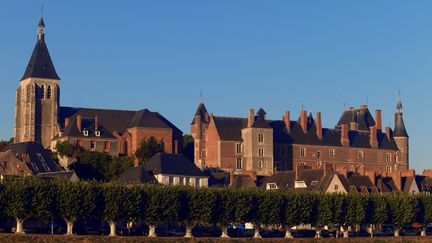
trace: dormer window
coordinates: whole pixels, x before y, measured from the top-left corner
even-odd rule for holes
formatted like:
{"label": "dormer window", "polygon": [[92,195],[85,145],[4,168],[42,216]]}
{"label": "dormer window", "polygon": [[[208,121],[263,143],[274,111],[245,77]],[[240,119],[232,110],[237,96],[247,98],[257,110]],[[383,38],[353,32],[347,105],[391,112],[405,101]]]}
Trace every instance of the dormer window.
{"label": "dormer window", "polygon": [[95,136],[100,137],[100,131],[95,131]]}
{"label": "dormer window", "polygon": [[84,136],[88,136],[89,134],[87,130],[84,130],[83,133]]}
{"label": "dormer window", "polygon": [[312,181],[311,184],[312,185],[317,185],[318,183],[318,181],[314,180],[316,181]]}

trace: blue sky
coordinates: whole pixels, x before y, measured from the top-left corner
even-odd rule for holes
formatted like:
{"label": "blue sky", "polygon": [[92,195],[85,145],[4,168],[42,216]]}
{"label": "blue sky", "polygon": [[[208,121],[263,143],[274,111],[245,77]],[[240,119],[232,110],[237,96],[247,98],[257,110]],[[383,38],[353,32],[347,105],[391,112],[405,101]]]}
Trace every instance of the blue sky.
{"label": "blue sky", "polygon": [[2,0],[0,4],[0,76],[2,87],[0,91],[1,107],[0,138],[7,139],[13,135],[13,124],[15,92],[36,40],[37,23],[40,16],[40,6],[43,2],[47,44],[61,81],[61,104],[66,106],[129,109],[147,108],[161,113],[186,133],[190,131],[189,126],[203,90],[205,103],[209,111],[217,115],[246,116],[248,108],[264,108],[271,119],[280,119],[285,110],[291,110],[293,119],[297,118],[302,105],[309,111],[323,113],[324,127],[334,127],[343,111],[343,104],[356,107],[367,102],[371,110],[378,108],[383,109],[383,125],[392,125],[398,90],[401,90],[406,125],[410,136],[411,165],[419,172],[424,168],[431,168],[430,142],[432,113],[430,109],[432,83],[432,1],[202,1],[42,1]]}

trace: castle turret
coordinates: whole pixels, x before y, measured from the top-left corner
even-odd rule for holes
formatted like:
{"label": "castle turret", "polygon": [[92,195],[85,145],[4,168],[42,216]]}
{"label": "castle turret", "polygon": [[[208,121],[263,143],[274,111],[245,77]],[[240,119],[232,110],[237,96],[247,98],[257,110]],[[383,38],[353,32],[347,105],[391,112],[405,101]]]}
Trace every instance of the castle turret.
{"label": "castle turret", "polygon": [[399,150],[396,161],[397,164],[400,169],[408,169],[409,167],[409,137],[404,124],[403,115],[403,108],[401,100],[400,95],[399,96],[396,107],[397,110],[395,114],[395,123],[394,127],[393,136],[397,145],[399,149]]}
{"label": "castle turret", "polygon": [[205,131],[210,121],[210,117],[205,106],[203,102],[201,101],[197,109],[193,120],[191,124],[191,132],[194,139],[194,148],[195,146],[194,153],[194,162],[199,168],[204,169],[205,167],[205,154],[202,154],[203,149],[205,149],[205,142],[203,141],[205,138]]}
{"label": "castle turret", "polygon": [[59,87],[60,79],[56,72],[45,42],[44,34],[45,25],[41,16],[38,25],[37,41],[30,59],[16,92],[15,123],[14,130],[15,142],[38,141],[42,143],[45,147],[49,146],[52,138],[59,132],[58,119],[60,89]]}

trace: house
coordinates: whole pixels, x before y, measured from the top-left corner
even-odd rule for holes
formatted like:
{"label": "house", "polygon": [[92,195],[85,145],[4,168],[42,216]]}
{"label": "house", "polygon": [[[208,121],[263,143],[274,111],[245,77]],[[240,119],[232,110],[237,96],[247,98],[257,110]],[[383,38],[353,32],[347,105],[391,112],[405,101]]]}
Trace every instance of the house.
{"label": "house", "polygon": [[195,187],[208,187],[208,181],[209,177],[202,172],[195,164],[187,159],[183,154],[179,154],[157,153],[147,162],[144,163],[143,168],[147,171],[153,175],[160,184],[169,185],[189,185]]}
{"label": "house", "polygon": [[138,160],[136,159],[135,158],[134,165],[135,166],[127,168],[119,177],[118,181],[121,183],[128,184],[141,184],[148,183],[153,184],[158,182],[154,176],[146,170],[143,166],[138,164]]}

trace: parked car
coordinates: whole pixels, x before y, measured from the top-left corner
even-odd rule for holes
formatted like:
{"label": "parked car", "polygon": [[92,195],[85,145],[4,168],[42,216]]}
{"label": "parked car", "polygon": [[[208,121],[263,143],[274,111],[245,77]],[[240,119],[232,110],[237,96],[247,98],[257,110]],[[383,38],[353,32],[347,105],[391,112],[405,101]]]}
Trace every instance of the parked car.
{"label": "parked car", "polygon": [[295,238],[314,238],[316,234],[317,233],[313,230],[297,230],[292,232],[292,236]]}
{"label": "parked car", "polygon": [[421,230],[415,228],[410,225],[404,225],[400,231],[400,235],[403,236],[419,236],[421,234]]}
{"label": "parked car", "polygon": [[394,234],[394,233],[393,229],[389,227],[385,227],[385,228],[376,229],[372,232],[374,232],[374,236],[378,237],[383,236],[393,236]]}
{"label": "parked car", "polygon": [[264,230],[260,232],[262,238],[281,238],[285,236],[285,232],[277,230]]}

